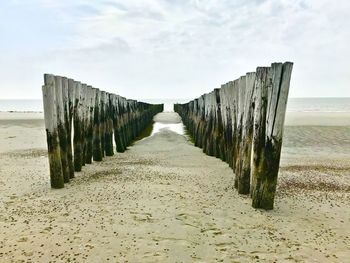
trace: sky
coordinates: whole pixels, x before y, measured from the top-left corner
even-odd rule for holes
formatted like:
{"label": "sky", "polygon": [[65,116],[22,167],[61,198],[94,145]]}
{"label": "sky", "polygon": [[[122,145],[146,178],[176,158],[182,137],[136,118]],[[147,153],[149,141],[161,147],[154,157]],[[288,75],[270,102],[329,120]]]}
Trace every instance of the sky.
{"label": "sky", "polygon": [[268,66],[273,62],[294,61],[290,92],[290,97],[350,97],[350,0],[289,0],[126,0],[0,0],[0,99],[40,99],[44,72],[70,77],[100,89],[134,99],[151,98],[195,98],[245,74],[255,70],[257,66]]}

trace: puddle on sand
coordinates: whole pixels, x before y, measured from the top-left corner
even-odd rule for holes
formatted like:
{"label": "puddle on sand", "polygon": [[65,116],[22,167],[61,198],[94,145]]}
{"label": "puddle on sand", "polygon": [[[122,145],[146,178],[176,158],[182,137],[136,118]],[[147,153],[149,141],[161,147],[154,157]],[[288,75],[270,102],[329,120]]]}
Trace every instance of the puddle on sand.
{"label": "puddle on sand", "polygon": [[184,126],[182,122],[180,123],[165,123],[157,122],[153,122],[133,141],[138,141],[154,135],[162,131],[163,130],[169,130],[179,134],[187,137],[187,134]]}
{"label": "puddle on sand", "polygon": [[163,130],[168,130],[172,131],[181,135],[185,135],[185,130],[184,126],[182,122],[180,123],[165,123],[155,122],[153,126],[153,129],[151,135],[152,136],[157,133],[161,132]]}

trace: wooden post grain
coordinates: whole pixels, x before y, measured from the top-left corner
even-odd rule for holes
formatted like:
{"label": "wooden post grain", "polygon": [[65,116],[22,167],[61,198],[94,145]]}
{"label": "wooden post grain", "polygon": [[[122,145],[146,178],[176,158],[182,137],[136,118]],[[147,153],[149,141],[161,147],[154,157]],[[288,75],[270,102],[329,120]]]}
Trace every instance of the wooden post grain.
{"label": "wooden post grain", "polygon": [[289,62],[285,63],[274,63],[271,68],[257,68],[256,97],[254,119],[253,153],[252,172],[252,189],[251,193],[252,199],[252,206],[256,208],[262,208],[268,210],[273,209],[279,166],[283,132],[283,128],[292,69],[293,64]]}

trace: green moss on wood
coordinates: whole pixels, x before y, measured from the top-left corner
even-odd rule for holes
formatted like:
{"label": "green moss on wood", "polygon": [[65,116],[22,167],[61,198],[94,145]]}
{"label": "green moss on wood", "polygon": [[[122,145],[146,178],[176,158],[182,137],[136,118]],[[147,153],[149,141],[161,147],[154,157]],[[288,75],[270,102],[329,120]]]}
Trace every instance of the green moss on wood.
{"label": "green moss on wood", "polygon": [[48,155],[50,171],[50,183],[52,188],[57,188],[55,189],[63,188],[64,186],[64,179],[63,175],[61,159],[60,152],[60,148],[58,138],[58,132],[54,131],[51,133],[46,130],[47,139],[48,151]]}

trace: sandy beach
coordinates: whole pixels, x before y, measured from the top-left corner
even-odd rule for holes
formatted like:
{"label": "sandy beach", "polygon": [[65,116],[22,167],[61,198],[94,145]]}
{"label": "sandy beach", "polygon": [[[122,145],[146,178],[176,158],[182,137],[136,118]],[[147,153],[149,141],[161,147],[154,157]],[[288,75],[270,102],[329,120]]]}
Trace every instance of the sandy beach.
{"label": "sandy beach", "polygon": [[[180,117],[175,113],[160,113],[155,118],[158,129],[149,137],[137,142],[124,153],[107,158],[102,162],[86,166],[63,190],[51,190],[49,182],[49,173],[44,125],[41,113],[1,113],[0,114],[0,240],[0,262],[346,262],[350,257],[350,113],[288,113],[286,123],[275,209],[268,212],[251,208],[251,198],[239,195],[233,188],[235,176],[227,164],[218,159],[204,155],[201,149],[194,147],[187,137],[178,133],[181,129]],[[174,128],[166,129],[167,124]]]}

